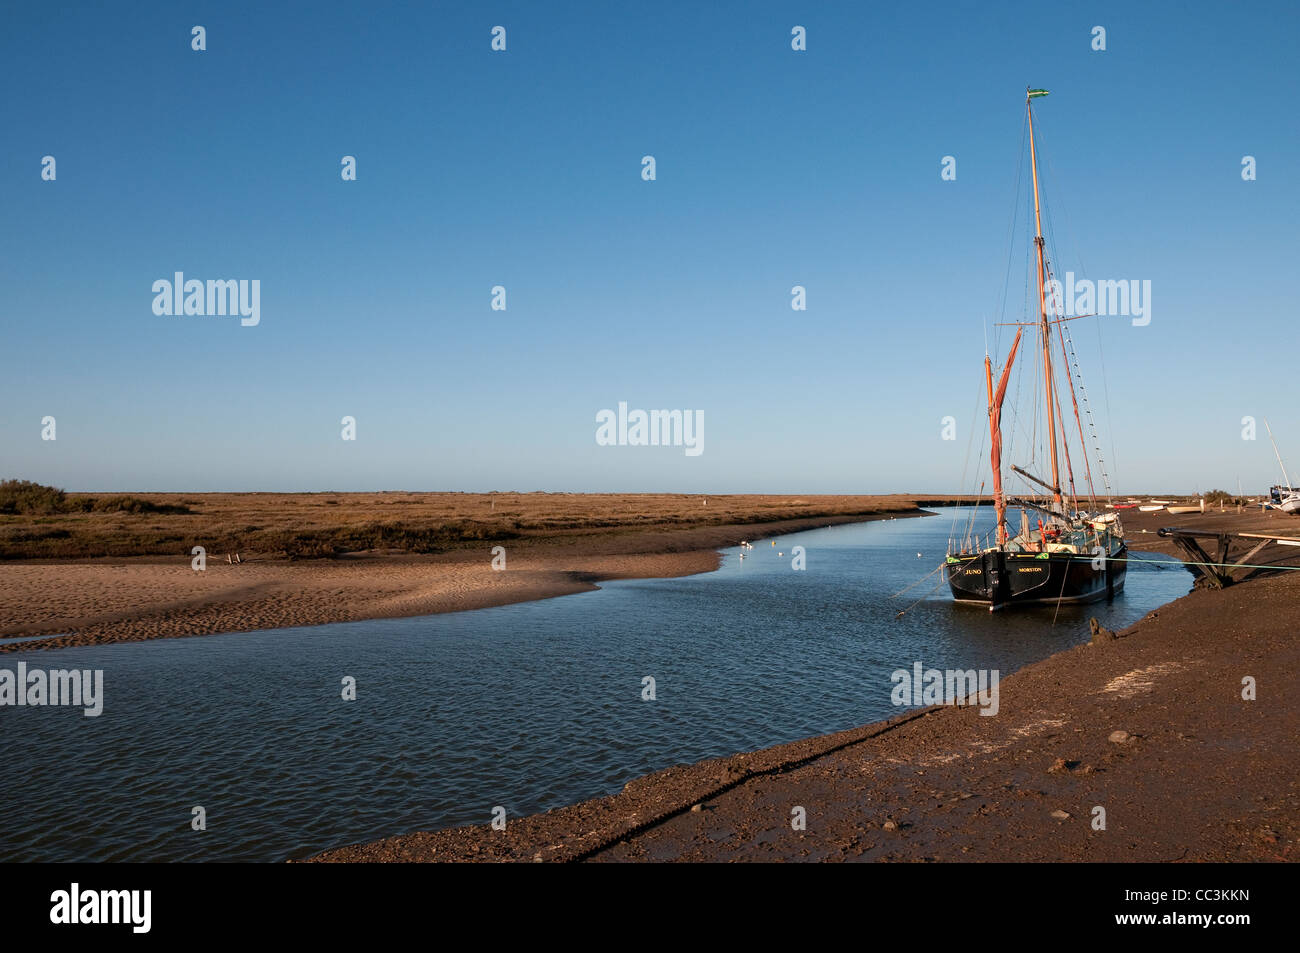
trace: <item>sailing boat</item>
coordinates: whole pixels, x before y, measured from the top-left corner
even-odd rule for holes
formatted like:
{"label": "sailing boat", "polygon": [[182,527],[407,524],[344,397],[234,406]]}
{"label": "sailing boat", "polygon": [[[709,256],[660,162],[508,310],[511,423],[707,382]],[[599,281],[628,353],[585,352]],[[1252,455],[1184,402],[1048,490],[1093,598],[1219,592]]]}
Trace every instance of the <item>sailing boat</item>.
{"label": "sailing boat", "polygon": [[[1053,354],[1058,337],[1082,449],[1086,447],[1062,324],[1069,320],[1055,290],[1049,299],[1047,288],[1056,288],[1045,252],[1033,120],[1033,99],[1047,95],[1047,90],[1029,89],[1026,97],[1034,203],[1038,318],[1019,325],[995,391],[991,358],[984,357],[996,521],[995,535],[981,547],[972,540],[949,549],[944,569],[955,601],[985,605],[992,611],[1014,606],[1090,602],[1112,597],[1124,587],[1127,549],[1118,513],[1098,508],[1092,489],[1091,467],[1084,452],[1092,509],[1084,510],[1075,494],[1065,423],[1056,387]],[[1026,327],[1036,328],[1043,375],[1047,443],[1050,449],[1050,479],[1042,479],[1016,465],[1010,469],[1047,492],[1036,499],[1010,499],[1003,491],[1002,452],[1002,408],[1012,367]],[[1019,532],[1011,536],[1007,523],[1008,503],[1021,508]],[[1069,487],[1063,492],[1059,461],[1063,452]],[[1036,515],[1036,527],[1030,524],[1029,511]]]}
{"label": "sailing boat", "polygon": [[1300,512],[1300,488],[1290,486],[1290,480],[1266,417],[1265,424],[1280,467],[1282,471],[1285,483],[1271,487],[1270,492],[1271,501],[1274,506],[1289,514]]}

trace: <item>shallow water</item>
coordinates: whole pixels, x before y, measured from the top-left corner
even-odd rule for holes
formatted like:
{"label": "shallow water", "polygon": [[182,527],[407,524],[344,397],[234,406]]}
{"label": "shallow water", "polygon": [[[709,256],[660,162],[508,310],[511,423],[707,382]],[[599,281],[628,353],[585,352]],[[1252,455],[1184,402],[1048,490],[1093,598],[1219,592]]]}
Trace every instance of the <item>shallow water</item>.
{"label": "shallow water", "polygon": [[[278,860],[403,832],[490,821],[497,804],[514,817],[617,791],[631,778],[666,767],[839,730],[895,715],[890,672],[921,662],[928,668],[997,669],[1003,674],[1087,639],[1090,615],[1117,630],[1190,589],[1191,577],[1175,563],[1131,562],[1125,592],[1112,603],[1066,609],[996,613],[953,605],[935,575],[898,599],[890,595],[928,574],[942,558],[955,513],[942,509],[938,517],[892,520],[820,529],[762,542],[743,559],[728,549],[720,571],[687,578],[609,582],[596,592],[463,613],[26,653],[0,656],[0,668],[103,669],[104,714],[90,719],[74,708],[0,707],[0,860]],[[341,700],[343,677],[356,678],[357,700]],[[190,829],[195,805],[206,810],[207,831]],[[795,545],[806,550],[806,570],[790,568]],[[656,700],[642,701],[645,676],[655,678]],[[922,598],[900,621],[897,612]]]}

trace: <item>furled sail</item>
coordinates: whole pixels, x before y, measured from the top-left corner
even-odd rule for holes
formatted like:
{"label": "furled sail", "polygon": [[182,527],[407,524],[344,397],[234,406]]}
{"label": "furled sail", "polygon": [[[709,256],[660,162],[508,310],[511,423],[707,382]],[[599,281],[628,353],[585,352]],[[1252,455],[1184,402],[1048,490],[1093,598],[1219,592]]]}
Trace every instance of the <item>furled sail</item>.
{"label": "furled sail", "polygon": [[986,374],[989,390],[989,413],[991,437],[991,461],[994,485],[994,500],[997,519],[997,540],[1000,545],[1006,542],[1007,536],[1005,513],[1006,505],[1002,482],[1002,460],[1001,408],[1003,404],[1011,370],[1017,351],[1023,329],[1018,329],[1005,365],[995,394],[992,389],[991,364],[986,356]]}

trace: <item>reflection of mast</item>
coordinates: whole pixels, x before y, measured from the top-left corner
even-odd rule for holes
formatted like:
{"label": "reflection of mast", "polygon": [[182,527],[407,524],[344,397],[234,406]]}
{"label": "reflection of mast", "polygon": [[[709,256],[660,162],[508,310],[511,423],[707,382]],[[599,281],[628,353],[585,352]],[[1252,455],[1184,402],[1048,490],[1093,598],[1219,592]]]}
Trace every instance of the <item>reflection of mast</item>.
{"label": "reflection of mast", "polygon": [[1064,512],[1061,490],[1057,452],[1055,395],[1051,354],[1051,343],[1045,293],[1046,271],[1039,196],[1035,143],[1033,131],[1031,100],[1036,96],[1047,95],[1047,90],[1027,90],[1027,100],[1036,232],[1035,240],[1038,262],[1037,281],[1040,300],[1040,337],[1044,367],[1047,417],[1050,451],[1052,494],[1058,512]]}

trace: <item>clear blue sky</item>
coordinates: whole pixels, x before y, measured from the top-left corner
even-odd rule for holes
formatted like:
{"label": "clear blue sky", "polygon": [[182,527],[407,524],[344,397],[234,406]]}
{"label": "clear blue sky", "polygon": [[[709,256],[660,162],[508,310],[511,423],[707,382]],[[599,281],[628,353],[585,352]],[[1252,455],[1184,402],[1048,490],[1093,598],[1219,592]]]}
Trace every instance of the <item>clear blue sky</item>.
{"label": "clear blue sky", "polygon": [[[1073,323],[1098,416],[1109,406],[1118,490],[1260,489],[1279,479],[1267,438],[1240,440],[1242,416],[1269,416],[1293,470],[1300,471],[1294,279],[1300,192],[1295,4],[434,3],[214,3],[20,6],[6,11],[0,58],[5,94],[0,171],[1,473],[82,490],[486,489],[801,493],[972,490],[980,478],[965,458],[979,403],[986,329],[1003,288],[1027,84],[1053,91],[1039,103],[1062,271],[1082,261],[1090,277],[1151,279],[1153,322],[1141,329],[1120,318]],[[260,279],[261,325],[247,329],[231,318],[154,316],[152,282],[178,270],[190,277]],[[704,410],[705,452],[595,445],[596,413],[623,400],[634,406]],[[357,156],[358,181],[340,180],[341,156]],[[808,28],[807,52],[790,50],[792,25]],[[808,287],[808,311],[790,310],[794,284]],[[491,287],[507,287],[508,311],[489,309]],[[507,27],[508,51],[488,49],[495,24]],[[1241,180],[1241,156],[1257,157],[1258,181]],[[642,155],[656,156],[658,181],[641,181]],[[1016,310],[1025,275],[1019,258],[1010,272]],[[190,50],[192,25],[207,27],[207,51]],[[957,181],[940,181],[942,156],[957,157]],[[342,416],[357,418],[358,440],[340,440]],[[958,419],[958,440],[939,439],[944,415]],[[1107,28],[1107,51],[1090,49],[1092,26]],[[56,156],[57,181],[41,181],[40,160]],[[41,441],[43,416],[57,417],[57,441]]]}

